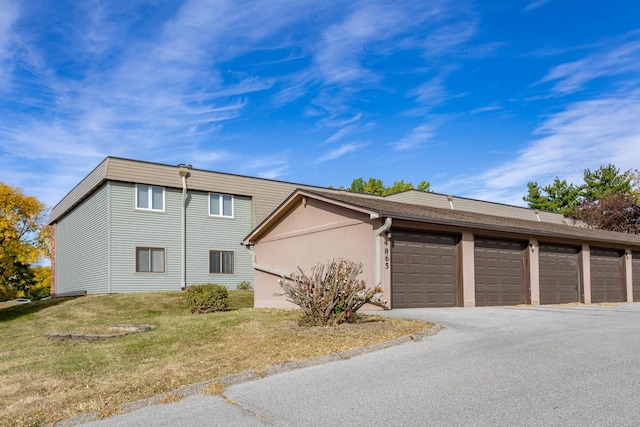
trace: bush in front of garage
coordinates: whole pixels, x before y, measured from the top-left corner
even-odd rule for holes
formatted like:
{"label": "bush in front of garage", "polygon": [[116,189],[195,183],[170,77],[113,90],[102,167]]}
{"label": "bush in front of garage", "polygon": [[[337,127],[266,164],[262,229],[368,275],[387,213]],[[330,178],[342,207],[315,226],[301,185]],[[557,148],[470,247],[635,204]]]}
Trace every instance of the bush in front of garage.
{"label": "bush in front of garage", "polygon": [[357,318],[356,313],[364,304],[371,303],[386,308],[387,304],[379,287],[372,289],[366,287],[365,281],[358,278],[362,271],[363,264],[339,258],[325,264],[317,264],[313,267],[309,276],[298,266],[298,273],[293,273],[289,280],[283,278],[279,281],[289,301],[300,307],[303,312],[303,317],[300,323],[306,325],[336,325],[347,322],[355,322]]}

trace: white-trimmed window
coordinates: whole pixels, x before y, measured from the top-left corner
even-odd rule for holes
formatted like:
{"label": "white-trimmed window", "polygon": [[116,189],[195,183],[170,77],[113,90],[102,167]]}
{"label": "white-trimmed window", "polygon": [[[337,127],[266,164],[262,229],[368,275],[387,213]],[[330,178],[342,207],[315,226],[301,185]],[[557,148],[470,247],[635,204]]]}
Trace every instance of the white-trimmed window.
{"label": "white-trimmed window", "polygon": [[209,193],[209,215],[212,216],[222,217],[233,218],[234,214],[234,199],[232,195],[221,194],[215,193]]}
{"label": "white-trimmed window", "polygon": [[209,274],[234,274],[234,251],[209,250]]}
{"label": "white-trimmed window", "polygon": [[165,192],[163,187],[151,186],[147,185],[137,184],[135,192],[136,204],[136,209],[159,211],[164,211]]}
{"label": "white-trimmed window", "polygon": [[136,272],[141,273],[165,273],[165,248],[145,247],[136,247],[135,251],[136,263]]}

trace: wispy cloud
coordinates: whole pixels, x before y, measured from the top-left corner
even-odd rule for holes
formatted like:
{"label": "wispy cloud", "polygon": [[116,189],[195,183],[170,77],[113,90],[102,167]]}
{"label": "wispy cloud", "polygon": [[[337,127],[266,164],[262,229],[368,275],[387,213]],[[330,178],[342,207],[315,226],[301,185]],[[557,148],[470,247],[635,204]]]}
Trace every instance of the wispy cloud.
{"label": "wispy cloud", "polygon": [[262,156],[257,156],[249,154],[236,156],[235,160],[241,164],[240,171],[245,174],[270,179],[282,179],[288,172],[290,168],[289,158],[290,154],[287,150],[270,155]]}
{"label": "wispy cloud", "polygon": [[540,8],[550,2],[552,0],[536,0],[527,4],[523,9],[525,11],[529,11]]}
{"label": "wispy cloud", "polygon": [[417,148],[425,145],[434,137],[435,133],[432,126],[429,124],[423,124],[412,129],[410,133],[400,140],[391,144],[396,151],[405,151]]}
{"label": "wispy cloud", "polygon": [[339,158],[349,153],[355,152],[361,148],[366,147],[370,143],[347,143],[333,150],[318,158],[317,162],[320,163]]}
{"label": "wispy cloud", "polygon": [[437,76],[425,82],[419,86],[409,91],[408,95],[417,99],[420,103],[425,104],[437,105],[449,96],[448,92],[444,84],[444,76]]}
{"label": "wispy cloud", "polygon": [[472,20],[463,20],[459,22],[443,25],[437,28],[427,36],[422,45],[426,55],[430,57],[446,55],[459,52],[462,46],[469,42],[477,33],[477,24]]}
{"label": "wispy cloud", "polygon": [[10,77],[13,66],[12,60],[15,50],[16,39],[14,41],[13,27],[19,16],[19,8],[15,1],[8,0],[0,0],[0,10],[3,10],[0,14],[0,91],[7,90],[10,85],[11,78]]}
{"label": "wispy cloud", "polygon": [[580,60],[566,63],[557,66],[550,70],[542,80],[542,83],[556,81],[551,91],[557,94],[567,94],[581,90],[588,83],[599,78],[617,76],[634,72],[636,80],[640,80],[640,60],[640,30],[627,35],[623,44],[615,43],[601,47],[600,51]]}
{"label": "wispy cloud", "polygon": [[[310,15],[312,11],[296,2],[284,0],[271,3],[267,8],[260,2],[250,2],[239,8],[232,2],[187,1],[176,10],[174,17],[157,25],[143,10],[147,5],[130,2],[125,10],[103,7],[100,2],[89,1],[67,11],[69,15],[64,17],[65,29],[58,35],[67,46],[54,55],[46,50],[49,35],[41,27],[28,34],[29,27],[22,24],[18,34],[13,28],[20,19],[34,19],[40,12],[29,6],[20,14],[15,2],[0,0],[0,82],[11,82],[9,73],[17,67],[30,76],[19,84],[29,85],[4,97],[1,114],[5,116],[0,127],[0,150],[12,156],[3,165],[16,171],[27,170],[28,165],[43,163],[43,173],[60,174],[73,169],[71,165],[84,165],[75,177],[76,182],[107,154],[161,161],[183,158],[187,149],[203,150],[223,128],[224,123],[239,116],[248,104],[248,95],[273,88],[277,81],[267,76],[239,73],[223,68],[226,61],[255,49],[271,38],[296,20]],[[47,115],[21,115],[26,108],[47,110]],[[258,172],[272,177],[284,172],[281,166],[279,172],[272,169]],[[141,24],[152,30],[144,33],[134,31]],[[222,154],[214,147],[216,154],[204,157],[210,161]],[[20,57],[15,56],[18,45]]]}
{"label": "wispy cloud", "polygon": [[477,108],[470,111],[470,114],[473,115],[489,112],[500,110],[503,108],[498,104],[494,102],[486,106]]}
{"label": "wispy cloud", "polygon": [[521,198],[526,192],[526,182],[533,180],[545,184],[551,182],[555,175],[576,183],[581,181],[583,171],[587,168],[596,169],[602,164],[612,163],[623,170],[637,168],[637,160],[640,156],[640,108],[640,89],[628,94],[571,104],[563,111],[550,117],[537,128],[536,133],[542,137],[533,141],[512,160],[505,164],[489,170],[480,176],[470,177],[468,181],[469,193],[474,197],[480,197],[508,203],[523,204]]}

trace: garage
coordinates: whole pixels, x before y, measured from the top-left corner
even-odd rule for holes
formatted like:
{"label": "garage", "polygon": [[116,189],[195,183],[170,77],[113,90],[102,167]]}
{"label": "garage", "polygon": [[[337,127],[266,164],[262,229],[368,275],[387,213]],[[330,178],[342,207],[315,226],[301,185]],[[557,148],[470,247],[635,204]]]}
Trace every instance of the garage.
{"label": "garage", "polygon": [[640,302],[640,252],[632,252],[632,274],[633,278],[632,282],[633,288],[633,302]]}
{"label": "garage", "polygon": [[528,243],[523,241],[502,240],[489,238],[475,238],[475,302],[477,306],[497,306],[522,304],[526,302],[527,293],[525,289],[523,252]]}
{"label": "garage", "polygon": [[422,231],[398,230],[393,229],[392,234],[393,238],[392,259],[392,308],[452,307],[457,306],[456,253],[456,245],[459,240],[458,236],[445,234],[429,233]]}
{"label": "garage", "polygon": [[579,257],[580,247],[552,244],[547,244],[541,243],[539,247],[539,270],[540,304],[556,304],[576,302],[581,301],[580,288],[579,263]]}
{"label": "garage", "polygon": [[591,248],[591,302],[597,303],[600,302],[622,302],[624,297],[622,278],[621,260],[622,252],[617,250],[597,248]]}

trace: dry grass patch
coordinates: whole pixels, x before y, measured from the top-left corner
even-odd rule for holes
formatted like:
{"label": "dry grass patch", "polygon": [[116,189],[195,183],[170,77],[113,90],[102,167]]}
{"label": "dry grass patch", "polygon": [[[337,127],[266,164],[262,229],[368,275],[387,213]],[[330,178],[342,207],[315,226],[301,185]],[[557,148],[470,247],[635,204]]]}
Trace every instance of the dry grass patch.
{"label": "dry grass patch", "polygon": [[[259,372],[271,365],[303,359],[385,341],[431,327],[428,323],[364,315],[362,323],[342,325],[336,328],[324,327],[307,328],[298,325],[299,312],[291,310],[257,310],[245,307],[253,302],[253,291],[230,291],[230,311],[192,316],[183,300],[183,292],[112,295],[43,301],[0,309],[0,376],[0,425],[36,425],[53,422],[87,412],[112,413],[121,404],[177,389],[181,387],[249,370]],[[122,323],[157,325],[156,329],[106,341],[52,341],[43,337],[47,331],[64,332],[92,331]]]}
{"label": "dry grass patch", "polygon": [[214,380],[211,384],[204,389],[204,394],[211,395],[221,395],[225,390],[225,385],[219,382],[215,381]]}

